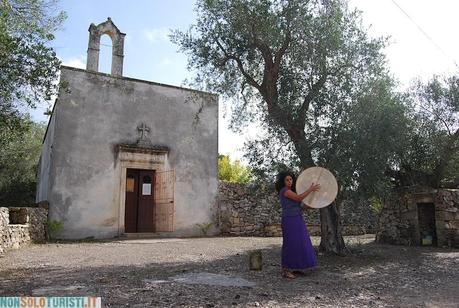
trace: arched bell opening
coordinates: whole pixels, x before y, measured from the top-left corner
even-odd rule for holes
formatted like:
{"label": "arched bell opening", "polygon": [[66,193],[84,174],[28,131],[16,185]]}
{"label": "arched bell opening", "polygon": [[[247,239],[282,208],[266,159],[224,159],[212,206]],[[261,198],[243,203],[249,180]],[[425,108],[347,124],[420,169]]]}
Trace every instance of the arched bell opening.
{"label": "arched bell opening", "polygon": [[[101,52],[101,37],[104,36],[102,44],[104,49],[106,46],[107,38],[103,35],[108,35],[111,40],[111,58],[109,55],[104,57],[104,59],[108,57],[111,61],[110,68],[111,75],[122,76],[123,69],[124,49],[124,40],[125,34],[120,32],[118,28],[117,28],[109,17],[107,21],[98,25],[91,24],[88,31],[90,32],[88,47],[87,66],[87,70],[99,72],[99,64]],[[103,69],[106,70],[104,61]],[[105,55],[105,48],[103,54]]]}

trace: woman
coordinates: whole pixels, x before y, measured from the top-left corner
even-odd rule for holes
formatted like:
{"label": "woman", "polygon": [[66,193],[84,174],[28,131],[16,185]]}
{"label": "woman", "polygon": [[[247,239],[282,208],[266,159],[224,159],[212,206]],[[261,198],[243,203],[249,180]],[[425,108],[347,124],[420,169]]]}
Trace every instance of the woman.
{"label": "woman", "polygon": [[279,196],[282,209],[282,231],[283,235],[282,256],[282,273],[283,277],[291,279],[297,278],[292,270],[303,270],[315,267],[317,263],[315,252],[310,239],[302,214],[301,210],[307,208],[307,205],[301,206],[301,202],[307,195],[320,189],[320,185],[313,183],[310,188],[301,194],[296,194],[294,186],[295,178],[293,174],[289,172],[283,172],[278,175],[276,186]]}

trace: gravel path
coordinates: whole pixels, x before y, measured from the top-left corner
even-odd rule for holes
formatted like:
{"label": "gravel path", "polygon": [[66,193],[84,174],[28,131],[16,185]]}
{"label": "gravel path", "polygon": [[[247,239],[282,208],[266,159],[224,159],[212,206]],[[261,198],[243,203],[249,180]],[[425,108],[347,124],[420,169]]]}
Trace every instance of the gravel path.
{"label": "gravel path", "polygon": [[[345,237],[352,253],[344,257],[319,255],[320,269],[291,281],[280,278],[280,256],[281,238],[226,237],[182,239],[149,239],[62,243],[35,245],[6,253],[0,260],[0,296],[59,296],[90,295],[102,297],[102,305],[113,307],[174,307],[178,306],[197,307],[245,306],[254,307],[363,307],[459,307],[459,250],[441,248],[409,247],[373,244],[373,236]],[[195,284],[186,284],[180,277],[201,275],[219,280],[217,274],[248,281],[255,286],[239,286]],[[258,272],[248,271],[248,252],[254,249],[261,249],[263,253],[263,270]],[[316,246],[320,238],[313,237],[313,241]]]}

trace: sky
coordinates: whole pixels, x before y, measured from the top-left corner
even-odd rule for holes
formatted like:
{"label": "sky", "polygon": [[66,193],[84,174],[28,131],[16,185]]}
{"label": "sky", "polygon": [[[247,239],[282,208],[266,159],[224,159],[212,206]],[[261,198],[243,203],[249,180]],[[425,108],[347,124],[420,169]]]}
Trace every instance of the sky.
{"label": "sky", "polygon": [[[67,12],[68,17],[52,44],[64,65],[85,68],[89,34],[88,30],[90,23],[99,24],[111,17],[121,32],[126,33],[123,76],[174,85],[182,86],[185,79],[189,79],[193,76],[187,69],[187,59],[169,39],[168,35],[172,29],[185,30],[195,22],[194,0],[77,0],[61,0],[60,8]],[[414,78],[427,79],[435,74],[456,73],[459,60],[459,39],[457,35],[459,28],[459,20],[456,15],[459,10],[459,1],[455,0],[350,0],[349,6],[362,11],[363,23],[371,36],[390,36],[390,44],[384,51],[387,56],[388,65],[394,77],[399,80],[401,89],[406,88]],[[229,114],[225,114],[224,102],[220,100],[219,129],[219,154],[229,154],[232,159],[242,159],[242,147],[247,137],[253,136],[257,133],[251,130],[241,134],[232,133],[227,127]],[[109,73],[111,57],[111,42],[107,35],[101,38],[100,63],[99,71]],[[37,121],[49,121],[42,107],[32,111],[32,117]]]}

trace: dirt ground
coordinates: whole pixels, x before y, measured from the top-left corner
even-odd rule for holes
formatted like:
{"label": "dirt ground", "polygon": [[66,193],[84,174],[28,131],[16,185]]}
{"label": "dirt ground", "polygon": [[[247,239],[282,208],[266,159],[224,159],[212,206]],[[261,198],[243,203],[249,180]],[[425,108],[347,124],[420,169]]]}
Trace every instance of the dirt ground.
{"label": "dirt ground", "polygon": [[[409,247],[374,244],[374,236],[345,237],[352,253],[344,257],[319,255],[320,268],[316,271],[289,281],[280,277],[280,258],[281,238],[223,237],[183,239],[149,239],[37,244],[7,252],[0,260],[0,296],[101,296],[103,307],[223,307],[227,306],[274,307],[459,307],[459,250],[428,247]],[[189,284],[174,278],[189,273],[202,273],[219,274],[249,281],[253,286]],[[248,267],[248,252],[254,249],[262,249],[263,271],[250,271]],[[313,241],[316,246],[320,238],[313,237]]]}

